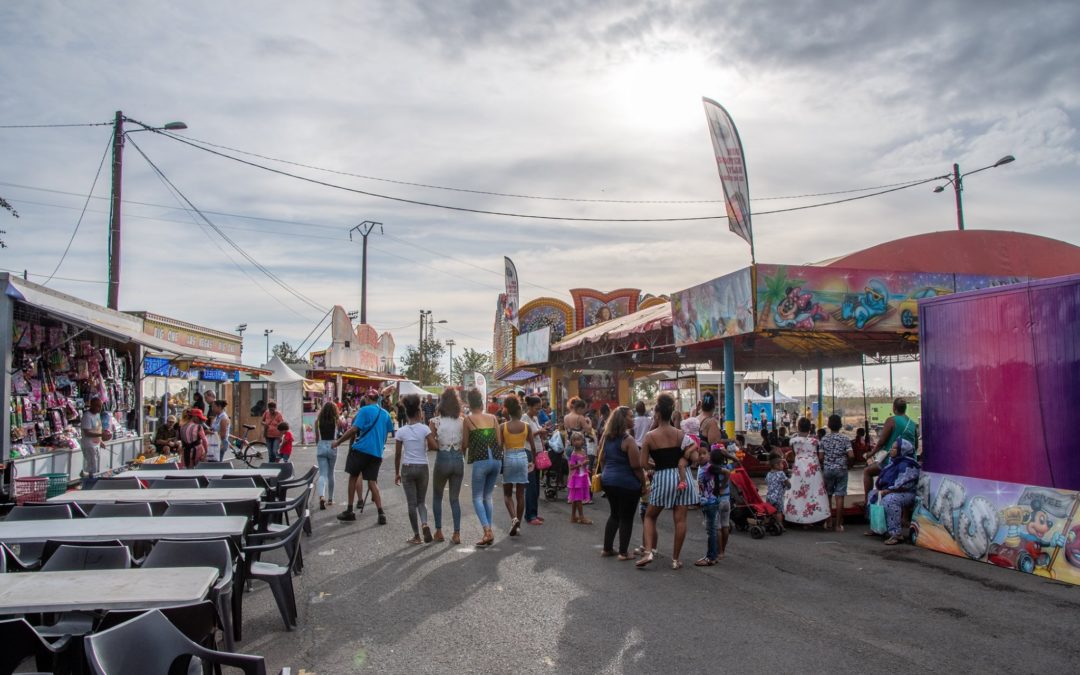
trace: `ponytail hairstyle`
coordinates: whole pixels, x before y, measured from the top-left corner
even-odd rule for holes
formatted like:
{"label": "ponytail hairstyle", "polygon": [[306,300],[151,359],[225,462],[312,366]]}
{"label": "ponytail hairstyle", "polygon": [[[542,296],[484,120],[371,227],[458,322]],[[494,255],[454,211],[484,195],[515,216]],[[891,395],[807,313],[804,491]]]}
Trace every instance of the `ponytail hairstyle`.
{"label": "ponytail hairstyle", "polygon": [[708,391],[703,394],[700,404],[702,411],[709,414],[713,413],[715,411],[717,402],[715,393]]}
{"label": "ponytail hairstyle", "polygon": [[470,408],[473,413],[484,411],[484,399],[479,390],[473,388],[468,391],[467,396],[467,400]]}
{"label": "ponytail hairstyle", "polygon": [[504,400],[504,408],[509,417],[516,419],[520,418],[522,411],[521,405],[516,395],[510,393]]}
{"label": "ponytail hairstyle", "polygon": [[675,407],[675,402],[674,397],[667,393],[663,393],[658,396],[656,408],[661,420],[670,423]]}
{"label": "ponytail hairstyle", "polygon": [[415,394],[408,394],[401,398],[401,401],[404,407],[407,418],[411,419],[417,417],[420,412],[421,405],[419,396]]}

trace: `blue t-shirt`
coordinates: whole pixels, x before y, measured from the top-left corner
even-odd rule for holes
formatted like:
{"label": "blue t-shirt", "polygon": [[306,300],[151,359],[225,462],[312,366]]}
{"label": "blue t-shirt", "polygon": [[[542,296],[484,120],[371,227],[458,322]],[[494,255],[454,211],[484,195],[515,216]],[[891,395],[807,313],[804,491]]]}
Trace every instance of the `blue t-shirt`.
{"label": "blue t-shirt", "polygon": [[356,439],[351,446],[351,450],[360,452],[382,458],[387,436],[393,432],[393,422],[389,414],[379,404],[368,404],[359,409],[352,423],[358,430]]}
{"label": "blue t-shirt", "polygon": [[540,425],[543,426],[550,422],[552,418],[550,414],[541,409],[537,416],[537,420]]}

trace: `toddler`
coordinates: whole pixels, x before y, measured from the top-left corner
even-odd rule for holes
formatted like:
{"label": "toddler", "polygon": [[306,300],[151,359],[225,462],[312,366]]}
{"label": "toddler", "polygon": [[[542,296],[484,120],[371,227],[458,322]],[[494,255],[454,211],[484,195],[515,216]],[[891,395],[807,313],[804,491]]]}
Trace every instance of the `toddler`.
{"label": "toddler", "polygon": [[282,422],[277,425],[278,432],[281,432],[280,441],[280,445],[278,449],[278,453],[282,462],[289,462],[293,448],[294,437],[289,430],[289,426],[287,422]]}
{"label": "toddler", "polygon": [[766,476],[766,484],[767,490],[766,501],[778,510],[778,519],[783,522],[784,497],[785,491],[791,486],[785,468],[786,461],[778,456],[773,456],[770,460],[770,470]]}
{"label": "toddler", "polygon": [[570,475],[567,482],[568,490],[568,501],[572,504],[571,523],[592,524],[591,520],[585,517],[583,511],[583,503],[589,500],[591,493],[591,486],[588,468],[589,460],[585,446],[585,437],[580,431],[574,431],[570,438],[572,453],[569,459]]}

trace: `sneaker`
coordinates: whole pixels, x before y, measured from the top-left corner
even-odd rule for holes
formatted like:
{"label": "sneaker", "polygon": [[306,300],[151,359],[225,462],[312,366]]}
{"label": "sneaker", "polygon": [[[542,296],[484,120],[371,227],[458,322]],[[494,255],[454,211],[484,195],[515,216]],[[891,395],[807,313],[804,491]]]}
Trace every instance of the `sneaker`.
{"label": "sneaker", "polygon": [[385,515],[384,513],[380,513],[379,515],[378,513],[378,523],[379,525],[383,525],[387,524],[387,520]]}
{"label": "sneaker", "polygon": [[337,516],[337,519],[344,522],[351,522],[356,520],[356,516],[353,510],[348,509]]}

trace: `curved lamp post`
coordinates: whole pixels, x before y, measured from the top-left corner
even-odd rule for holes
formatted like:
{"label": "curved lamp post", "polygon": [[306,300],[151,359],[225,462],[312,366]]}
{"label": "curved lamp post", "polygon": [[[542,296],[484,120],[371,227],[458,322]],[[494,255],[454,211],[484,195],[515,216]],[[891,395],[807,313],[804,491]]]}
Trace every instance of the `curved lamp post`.
{"label": "curved lamp post", "polygon": [[[956,206],[957,220],[957,226],[960,231],[965,229],[964,223],[962,197],[963,185],[963,178],[972,174],[989,169],[998,167],[1015,161],[1015,157],[1011,155],[1006,155],[993,164],[962,174],[958,164],[954,163],[952,173],[940,177],[952,185],[954,189]],[[945,190],[945,185],[939,185],[934,188],[932,192],[939,193]]]}

